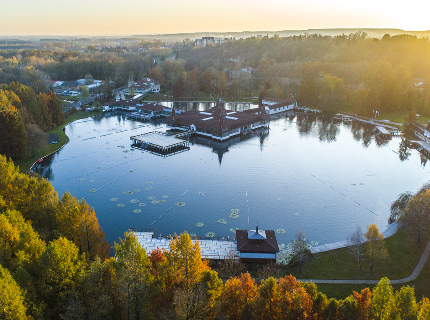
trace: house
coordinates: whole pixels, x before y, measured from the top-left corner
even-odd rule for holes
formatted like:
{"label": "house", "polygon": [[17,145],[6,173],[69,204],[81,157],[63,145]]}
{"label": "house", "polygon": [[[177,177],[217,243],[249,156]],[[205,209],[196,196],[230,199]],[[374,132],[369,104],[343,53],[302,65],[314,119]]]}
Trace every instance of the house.
{"label": "house", "polygon": [[276,262],[276,254],[279,250],[275,232],[272,230],[259,230],[258,225],[255,230],[236,230],[236,235],[237,249],[239,253],[240,259],[245,262],[250,262],[267,263]]}
{"label": "house", "polygon": [[251,74],[255,71],[255,69],[249,66],[241,69],[240,70],[240,71],[245,72]]}
{"label": "house", "polygon": [[[278,113],[287,111],[292,110],[296,107],[296,104],[295,99],[285,100],[282,101],[278,103],[273,103],[265,104],[264,101],[269,101],[263,99],[263,104],[266,110],[266,113],[270,115],[276,114]],[[272,98],[264,98],[266,99],[270,99]],[[279,99],[271,99],[273,100],[277,100]]]}
{"label": "house", "polygon": [[218,44],[220,45],[226,42],[227,38],[223,38],[207,37],[203,37],[200,39],[196,39],[196,46],[203,47],[204,47],[210,44],[216,45]]}
{"label": "house", "polygon": [[169,127],[175,130],[189,130],[194,131],[197,136],[209,138],[219,141],[225,141],[233,137],[238,136],[252,132],[256,130],[268,127],[269,120],[264,108],[252,109],[252,112],[238,112],[225,110],[218,100],[216,106],[205,111],[193,110],[187,111],[180,114],[177,113],[173,107],[172,114],[165,120]]}
{"label": "house", "polygon": [[113,102],[103,104],[103,111],[119,110],[126,111],[136,111],[139,105],[137,100],[129,99],[131,100],[121,100]]}
{"label": "house", "polygon": [[153,93],[158,92],[160,92],[160,86],[159,82],[156,81],[149,78],[144,78],[134,82],[130,79],[128,83],[128,88],[125,90],[129,95],[133,89],[135,94],[147,94],[151,92]]}
{"label": "house", "polygon": [[148,103],[150,104],[140,105],[137,106],[137,110],[141,113],[148,114],[146,115],[151,115],[152,118],[158,118],[162,116],[166,116],[171,114],[172,110],[171,108],[159,104],[153,103]]}

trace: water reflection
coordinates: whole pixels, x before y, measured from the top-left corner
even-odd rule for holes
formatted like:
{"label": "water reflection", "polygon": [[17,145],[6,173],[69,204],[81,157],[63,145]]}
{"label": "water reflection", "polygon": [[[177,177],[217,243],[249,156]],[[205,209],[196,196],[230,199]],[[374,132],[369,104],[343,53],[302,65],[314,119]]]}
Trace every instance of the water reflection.
{"label": "water reflection", "polygon": [[[215,106],[216,102],[180,102],[176,101],[174,102],[159,102],[160,105],[166,106],[171,108],[175,107],[176,110],[180,110],[183,112],[193,110],[204,111],[209,109]],[[228,110],[240,112],[251,109],[258,108],[258,105],[250,103],[221,102],[221,104],[225,110]]]}
{"label": "water reflection", "polygon": [[411,153],[409,150],[409,143],[406,139],[402,139],[399,145],[399,147],[398,152],[400,161],[404,161],[408,159],[411,154]]}

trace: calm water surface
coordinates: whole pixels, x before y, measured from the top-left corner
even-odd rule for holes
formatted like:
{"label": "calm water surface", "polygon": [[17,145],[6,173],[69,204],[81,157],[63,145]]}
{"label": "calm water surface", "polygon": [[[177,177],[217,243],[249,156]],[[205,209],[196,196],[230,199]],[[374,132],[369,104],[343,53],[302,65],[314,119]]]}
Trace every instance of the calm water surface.
{"label": "calm water surface", "polygon": [[[232,141],[228,144],[211,146],[210,140],[190,145],[190,150],[166,158],[131,148],[130,136],[156,130],[165,131],[165,124],[150,124],[129,120],[120,114],[76,121],[64,129],[71,140],[64,148],[43,161],[43,168],[36,169],[52,182],[55,189],[62,195],[67,189],[76,197],[85,199],[96,211],[100,223],[110,244],[119,239],[128,228],[155,228],[158,234],[180,233],[185,230],[203,236],[208,232],[214,232],[218,236],[233,236],[233,229],[255,228],[257,221],[261,229],[284,229],[285,233],[277,234],[279,243],[289,243],[298,231],[303,230],[310,241],[316,241],[321,244],[344,240],[360,225],[364,228],[374,222],[382,231],[386,229],[390,203],[403,191],[416,191],[430,176],[424,160],[417,151],[405,149],[399,154],[400,137],[382,144],[373,137],[370,129],[357,124],[343,125],[324,118],[299,114],[286,118],[272,120],[268,133],[255,135],[244,141]],[[231,208],[240,210],[237,218],[230,218]],[[166,202],[152,204],[154,198]],[[226,224],[218,223],[218,219],[226,219]],[[181,207],[175,204],[180,201],[186,204]],[[203,223],[202,227],[195,226],[199,222]]]}

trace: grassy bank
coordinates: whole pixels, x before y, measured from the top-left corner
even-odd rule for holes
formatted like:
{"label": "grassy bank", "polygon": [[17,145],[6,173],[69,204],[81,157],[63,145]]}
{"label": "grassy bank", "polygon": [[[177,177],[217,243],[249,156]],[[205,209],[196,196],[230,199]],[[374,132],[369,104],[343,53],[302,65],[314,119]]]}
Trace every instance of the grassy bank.
{"label": "grassy bank", "polygon": [[[404,278],[410,275],[414,269],[420,258],[430,237],[427,236],[418,243],[416,235],[399,231],[396,234],[386,239],[385,244],[389,254],[388,259],[375,261],[373,271],[370,271],[370,259],[367,255],[363,255],[362,268],[360,272],[357,260],[350,252],[348,248],[343,248],[326,252],[315,254],[311,260],[305,263],[302,267],[302,272],[299,272],[299,266],[283,268],[283,274],[291,274],[297,278],[306,279],[354,279],[379,280],[383,277],[387,277],[391,280]],[[319,284],[318,289],[329,297],[334,297],[338,299],[344,299],[352,293],[352,290],[358,291],[366,287],[372,288],[372,285],[359,285]],[[427,281],[423,280],[430,278],[429,262],[427,262],[420,277],[416,280],[406,284],[411,285],[415,285],[417,297],[419,299],[424,295],[430,298],[430,289]],[[393,287],[398,290],[402,285]]]}
{"label": "grassy bank", "polygon": [[[66,118],[63,124],[47,132],[47,134],[57,134],[59,137],[59,141],[55,144],[48,144],[47,149],[45,150],[39,150],[35,152],[35,156],[38,158],[42,158],[54,152],[59,149],[69,141],[68,137],[63,130],[66,125],[76,120],[84,118],[94,116],[100,113],[91,111],[89,112],[79,110],[74,113]],[[28,172],[33,164],[37,159],[34,157],[27,157],[15,162],[15,165],[19,166],[20,172],[24,173]]]}

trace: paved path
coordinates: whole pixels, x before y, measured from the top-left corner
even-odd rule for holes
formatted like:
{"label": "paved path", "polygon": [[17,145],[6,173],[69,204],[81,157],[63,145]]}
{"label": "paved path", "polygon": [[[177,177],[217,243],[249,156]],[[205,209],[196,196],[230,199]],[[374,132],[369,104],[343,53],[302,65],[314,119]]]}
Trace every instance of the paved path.
{"label": "paved path", "polygon": [[[394,280],[390,280],[390,284],[402,284],[416,279],[420,273],[430,253],[430,241],[426,247],[420,259],[412,273],[408,277],[400,279]],[[380,280],[336,280],[314,279],[296,279],[305,282],[309,282],[311,281],[317,284],[378,284]]]}
{"label": "paved path", "polygon": [[[318,253],[341,248],[349,246],[348,245],[347,240],[343,240],[345,241],[341,241],[333,243],[312,247],[310,249],[312,253]],[[393,223],[388,225],[387,229],[383,232],[382,233],[385,239],[391,236],[398,230],[398,226],[397,221]]]}

